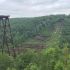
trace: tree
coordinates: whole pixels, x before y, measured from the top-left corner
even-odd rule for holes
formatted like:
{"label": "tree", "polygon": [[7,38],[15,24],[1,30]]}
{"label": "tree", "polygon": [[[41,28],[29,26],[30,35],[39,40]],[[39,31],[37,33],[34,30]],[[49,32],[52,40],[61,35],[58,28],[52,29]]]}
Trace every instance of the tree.
{"label": "tree", "polygon": [[9,56],[6,54],[4,54],[0,53],[0,70],[7,70],[8,67],[12,67],[13,65],[13,58]]}
{"label": "tree", "polygon": [[58,61],[57,63],[56,61],[56,64],[54,68],[54,70],[64,70],[64,65],[62,61]]}
{"label": "tree", "polygon": [[35,51],[34,51],[30,49],[26,49],[28,50],[16,57],[16,69],[19,70],[24,70],[30,63],[34,62],[35,58],[36,60],[36,55]]}
{"label": "tree", "polygon": [[40,70],[38,66],[36,65],[38,64],[34,64],[32,63],[28,65],[24,70]]}

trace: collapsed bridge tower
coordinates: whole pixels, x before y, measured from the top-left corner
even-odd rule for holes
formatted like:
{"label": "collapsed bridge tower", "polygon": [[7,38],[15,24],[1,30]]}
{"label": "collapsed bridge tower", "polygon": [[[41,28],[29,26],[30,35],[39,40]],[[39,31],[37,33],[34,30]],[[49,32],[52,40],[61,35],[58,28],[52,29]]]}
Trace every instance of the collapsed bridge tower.
{"label": "collapsed bridge tower", "polygon": [[3,55],[4,52],[10,53],[8,54],[11,55],[11,52],[10,47],[12,50],[13,56],[15,56],[15,51],[13,43],[13,39],[11,31],[10,23],[9,18],[11,16],[8,16],[0,15],[0,52],[1,50]]}

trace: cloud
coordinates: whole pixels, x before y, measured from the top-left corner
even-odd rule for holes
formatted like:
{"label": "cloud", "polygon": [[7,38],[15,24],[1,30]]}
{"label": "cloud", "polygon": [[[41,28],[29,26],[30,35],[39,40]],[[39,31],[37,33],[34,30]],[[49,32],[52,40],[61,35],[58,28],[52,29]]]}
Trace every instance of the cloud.
{"label": "cloud", "polygon": [[52,14],[69,14],[70,12],[70,0],[0,0],[0,14],[2,15],[3,14],[7,15],[11,15],[11,17],[31,17],[42,16]]}

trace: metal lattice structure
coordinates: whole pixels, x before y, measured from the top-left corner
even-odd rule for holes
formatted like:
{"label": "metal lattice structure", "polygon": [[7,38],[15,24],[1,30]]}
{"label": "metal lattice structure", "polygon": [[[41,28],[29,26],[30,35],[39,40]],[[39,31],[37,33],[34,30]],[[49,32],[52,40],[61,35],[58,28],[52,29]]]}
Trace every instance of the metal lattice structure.
{"label": "metal lattice structure", "polygon": [[[9,18],[9,16],[7,16],[1,15],[0,18],[0,50],[2,51],[2,55],[4,52],[7,52],[10,56],[12,51],[13,55],[14,57],[15,55],[15,49],[13,43],[13,39],[11,31],[10,23]],[[10,50],[11,48],[12,50],[13,51]],[[11,46],[13,47],[10,47]]]}

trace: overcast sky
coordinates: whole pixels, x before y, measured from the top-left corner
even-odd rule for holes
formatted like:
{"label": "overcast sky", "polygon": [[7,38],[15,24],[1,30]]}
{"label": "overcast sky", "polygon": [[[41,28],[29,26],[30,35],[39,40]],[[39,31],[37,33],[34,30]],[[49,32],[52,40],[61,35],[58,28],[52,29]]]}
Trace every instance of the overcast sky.
{"label": "overcast sky", "polygon": [[70,12],[70,0],[0,0],[0,15],[11,15],[11,17],[32,17],[41,16],[55,14],[69,14]]}

